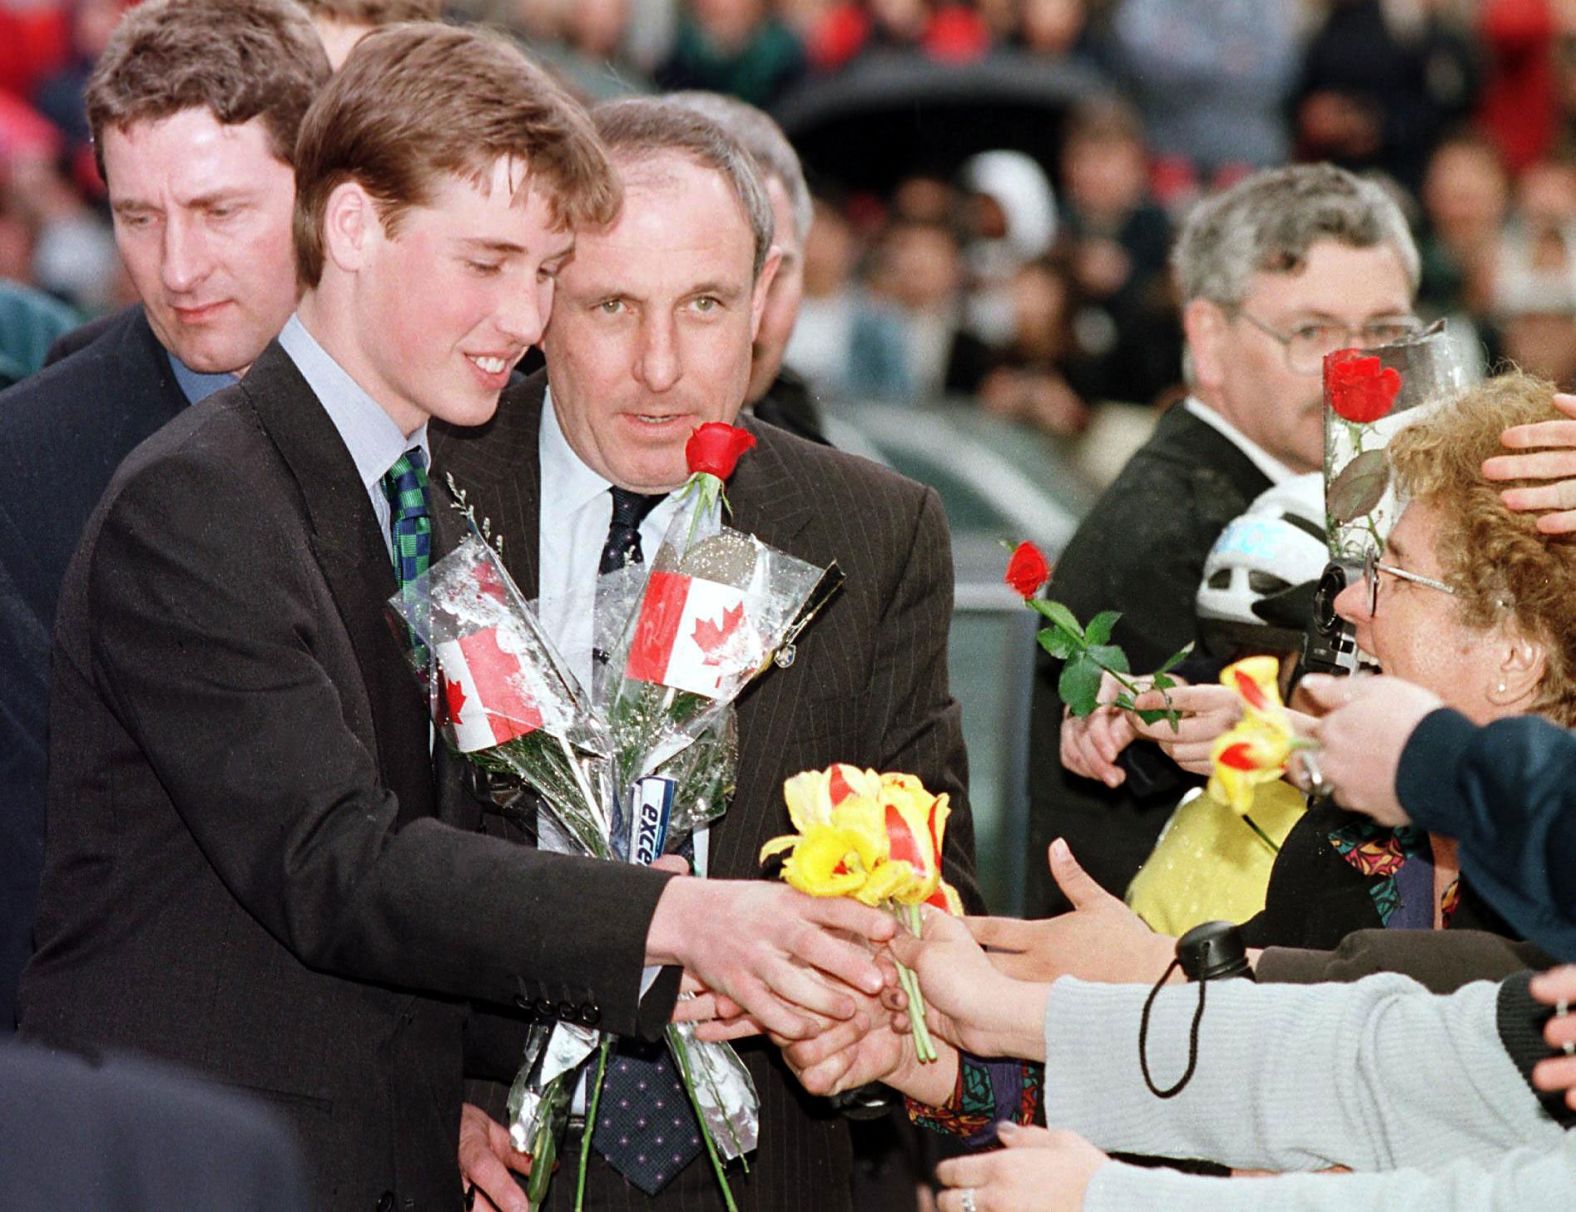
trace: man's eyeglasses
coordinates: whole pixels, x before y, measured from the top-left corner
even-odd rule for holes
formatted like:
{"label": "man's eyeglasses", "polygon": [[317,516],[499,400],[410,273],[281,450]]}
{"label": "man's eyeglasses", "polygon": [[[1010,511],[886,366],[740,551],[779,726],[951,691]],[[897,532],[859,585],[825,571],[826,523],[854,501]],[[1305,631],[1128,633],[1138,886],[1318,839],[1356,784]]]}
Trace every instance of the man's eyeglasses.
{"label": "man's eyeglasses", "polygon": [[1312,375],[1321,373],[1325,355],[1347,348],[1369,348],[1394,342],[1416,335],[1421,331],[1421,324],[1412,317],[1386,318],[1355,327],[1332,323],[1310,322],[1300,324],[1288,332],[1282,332],[1244,311],[1237,311],[1237,315],[1282,346],[1287,366],[1294,373]]}
{"label": "man's eyeglasses", "polygon": [[1380,579],[1378,573],[1383,573],[1451,595],[1456,596],[1456,589],[1443,581],[1430,577],[1378,560],[1377,555],[1371,552],[1365,560],[1363,567],[1363,578],[1367,593],[1367,610],[1369,619],[1376,617],[1379,597]]}

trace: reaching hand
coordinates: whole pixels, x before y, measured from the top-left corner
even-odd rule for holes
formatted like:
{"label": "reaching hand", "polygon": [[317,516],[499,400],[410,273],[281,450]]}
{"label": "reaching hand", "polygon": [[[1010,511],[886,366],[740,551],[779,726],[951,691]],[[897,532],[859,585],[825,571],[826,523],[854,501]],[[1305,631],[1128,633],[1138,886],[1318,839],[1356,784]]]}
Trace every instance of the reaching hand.
{"label": "reaching hand", "polygon": [[529,1204],[524,1192],[510,1174],[530,1175],[531,1156],[513,1149],[507,1130],[474,1105],[467,1103],[462,1108],[459,1143],[459,1165],[463,1182],[475,1188],[476,1198],[473,1208],[478,1212],[529,1212]]}
{"label": "reaching hand", "polygon": [[1533,979],[1529,990],[1537,1000],[1557,1008],[1563,1003],[1568,1011],[1550,1018],[1544,1029],[1544,1038],[1551,1048],[1562,1051],[1564,1055],[1540,1060],[1532,1072],[1533,1083],[1538,1089],[1548,1092],[1564,1091],[1566,1104],[1576,1110],[1576,1015],[1569,1012],[1569,1006],[1576,1003],[1576,965],[1564,965],[1540,974]]}
{"label": "reaching hand", "polygon": [[1097,699],[1100,705],[1086,717],[1077,717],[1068,712],[1062,721],[1060,751],[1061,762],[1067,770],[1082,777],[1098,779],[1113,789],[1125,781],[1126,773],[1117,763],[1119,756],[1136,738],[1136,717],[1112,704],[1124,689],[1108,671],[1102,677]]}
{"label": "reaching hand", "polygon": [[1070,1131],[1002,1124],[996,1130],[1005,1149],[946,1160],[937,1165],[937,1176],[946,1188],[938,1200],[938,1212],[963,1212],[967,1207],[979,1212],[1075,1212],[1082,1207],[1088,1183],[1098,1169],[1111,1159],[1083,1138]]}
{"label": "reaching hand", "polygon": [[1395,828],[1410,821],[1399,801],[1395,786],[1400,757],[1407,740],[1424,717],[1443,704],[1441,699],[1430,691],[1393,677],[1359,675],[1343,678],[1310,674],[1302,683],[1306,692],[1328,712],[1314,725],[1313,734],[1322,746],[1317,759],[1322,776],[1344,808],[1368,815],[1381,824]]}
{"label": "reaching hand", "polygon": [[1242,701],[1237,692],[1219,683],[1181,686],[1167,692],[1149,691],[1135,699],[1136,710],[1163,710],[1168,707],[1179,715],[1175,726],[1166,718],[1146,724],[1134,716],[1134,728],[1139,737],[1153,741],[1183,769],[1195,774],[1208,775],[1212,769],[1211,752],[1216,739],[1239,721],[1242,715]]}
{"label": "reaching hand", "polygon": [[[857,1007],[843,984],[872,996],[880,993],[884,979],[867,946],[890,940],[897,925],[890,915],[842,897],[812,898],[781,883],[753,880],[710,880],[674,878],[664,887],[647,938],[647,963],[681,963],[703,986],[735,1003],[761,1027],[782,1038],[803,1039],[816,1032],[822,1019],[849,1020]],[[819,980],[814,969],[833,979]]]}
{"label": "reaching hand", "polygon": [[785,1060],[809,1093],[828,1096],[879,1080],[924,1103],[941,1106],[950,1096],[957,1078],[957,1052],[944,1041],[936,1041],[938,1060],[922,1065],[916,1058],[906,1015],[894,1015],[882,1000],[858,995],[859,1008],[853,1019],[829,1024],[820,1033],[802,1041],[776,1040],[783,1047]]}
{"label": "reaching hand", "polygon": [[[1482,474],[1489,480],[1538,480],[1551,482],[1532,486],[1507,488],[1500,494],[1505,506],[1513,510],[1541,511],[1536,527],[1544,533],[1561,534],[1576,532],[1576,420],[1549,420],[1507,428],[1500,440],[1506,448],[1523,453],[1490,457],[1482,465]],[[1556,394],[1552,403],[1568,417],[1576,418],[1576,395]]]}
{"label": "reaching hand", "polygon": [[[922,906],[922,937],[899,933],[888,946],[894,957],[915,972],[927,1007],[926,1021],[932,1032],[959,1048],[981,1056],[1041,1060],[1044,1052],[1043,1026],[1046,986],[1016,981],[1001,974],[974,940],[964,922],[930,906]],[[901,1008],[904,999],[891,993],[892,1005]]]}
{"label": "reaching hand", "polygon": [[1048,861],[1053,878],[1074,907],[1072,912],[1041,920],[986,917],[964,919],[977,942],[988,949],[990,962],[1005,975],[1021,981],[1048,982],[1065,975],[1103,982],[1153,982],[1164,972],[1174,955],[1174,939],[1153,932],[1119,899],[1102,889],[1077,863],[1065,842],[1059,839],[1049,849]]}

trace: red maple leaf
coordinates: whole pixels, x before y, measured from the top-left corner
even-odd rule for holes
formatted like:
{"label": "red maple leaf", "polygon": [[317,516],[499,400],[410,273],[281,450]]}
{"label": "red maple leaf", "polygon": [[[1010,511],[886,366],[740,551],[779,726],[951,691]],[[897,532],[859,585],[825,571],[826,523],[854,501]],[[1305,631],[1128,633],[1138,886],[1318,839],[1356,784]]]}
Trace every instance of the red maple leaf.
{"label": "red maple leaf", "polygon": [[694,642],[708,658],[707,663],[714,663],[711,659],[738,630],[743,620],[743,605],[741,603],[731,610],[725,609],[719,624],[703,619],[697,619],[693,638]]}
{"label": "red maple leaf", "polygon": [[460,713],[466,703],[467,699],[460,684],[445,678],[443,682],[443,693],[447,720],[456,726],[460,725]]}

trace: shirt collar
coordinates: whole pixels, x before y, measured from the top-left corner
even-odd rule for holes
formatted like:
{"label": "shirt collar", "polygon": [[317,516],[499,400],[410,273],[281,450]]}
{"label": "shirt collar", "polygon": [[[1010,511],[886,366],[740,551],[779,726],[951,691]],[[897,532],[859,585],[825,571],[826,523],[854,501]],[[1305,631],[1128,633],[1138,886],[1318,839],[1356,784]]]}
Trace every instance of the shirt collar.
{"label": "shirt collar", "polygon": [[166,350],[166,355],[178,385],[189,403],[195,404],[212,394],[238,382],[240,377],[229,372],[208,373],[196,371],[187,366],[170,351]]}
{"label": "shirt collar", "polygon": [[557,418],[549,385],[544,395],[543,412],[539,435],[539,452],[543,508],[566,516],[571,515],[610,489],[612,484],[589,467],[571,447]]}
{"label": "shirt collar", "polygon": [[317,397],[342,438],[369,493],[378,485],[391,466],[410,448],[419,447],[431,462],[426,424],[407,438],[380,405],[353,379],[311,335],[296,315],[292,316],[277,339]]}
{"label": "shirt collar", "polygon": [[1296,477],[1297,473],[1250,439],[1216,410],[1191,395],[1185,399],[1183,406],[1191,413],[1218,431],[1234,445],[1274,484],[1281,484]]}

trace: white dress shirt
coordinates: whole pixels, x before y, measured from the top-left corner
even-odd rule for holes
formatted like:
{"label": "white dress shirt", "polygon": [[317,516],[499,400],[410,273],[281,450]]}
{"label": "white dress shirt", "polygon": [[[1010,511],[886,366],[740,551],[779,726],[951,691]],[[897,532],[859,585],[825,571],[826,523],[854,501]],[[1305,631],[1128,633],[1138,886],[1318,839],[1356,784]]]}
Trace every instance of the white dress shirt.
{"label": "white dress shirt", "polygon": [[1273,484],[1281,484],[1295,477],[1299,474],[1250,439],[1220,413],[1192,396],[1188,396],[1182,405],[1191,413],[1218,431],[1243,453]]}

